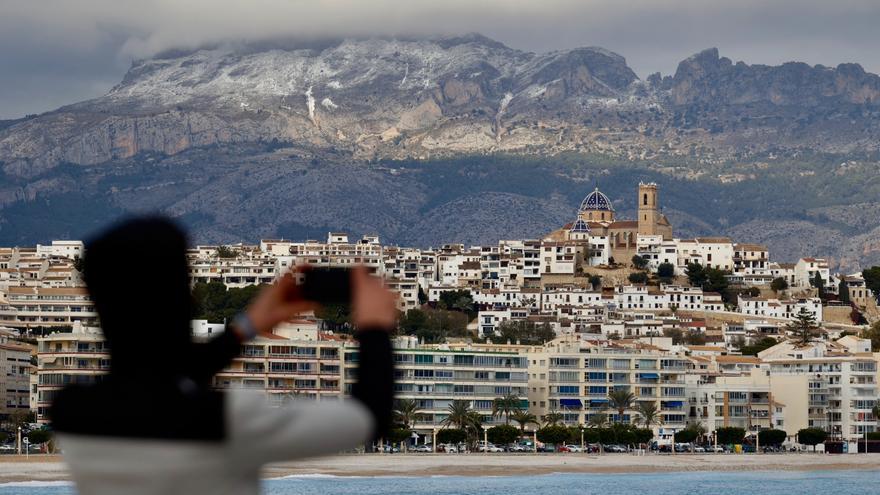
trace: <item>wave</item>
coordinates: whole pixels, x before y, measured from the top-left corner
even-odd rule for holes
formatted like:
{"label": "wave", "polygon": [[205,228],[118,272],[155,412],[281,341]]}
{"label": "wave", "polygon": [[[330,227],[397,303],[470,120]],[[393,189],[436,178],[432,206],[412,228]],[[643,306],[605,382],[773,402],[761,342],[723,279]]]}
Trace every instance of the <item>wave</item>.
{"label": "wave", "polygon": [[30,481],[20,481],[0,483],[0,488],[17,487],[49,487],[74,486],[73,481],[42,481],[32,480]]}

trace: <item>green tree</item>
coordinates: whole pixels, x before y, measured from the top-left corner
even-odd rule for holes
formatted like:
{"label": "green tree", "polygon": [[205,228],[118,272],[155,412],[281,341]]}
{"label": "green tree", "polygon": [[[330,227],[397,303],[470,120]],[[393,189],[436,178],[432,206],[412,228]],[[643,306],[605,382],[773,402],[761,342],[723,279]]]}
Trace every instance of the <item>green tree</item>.
{"label": "green tree", "polygon": [[457,444],[465,442],[467,439],[467,435],[466,431],[462,429],[445,428],[438,431],[436,437],[437,444]]}
{"label": "green tree", "polygon": [[873,266],[873,267],[863,270],[862,274],[864,279],[866,283],[867,288],[873,293],[875,298],[880,297],[880,266]]}
{"label": "green tree", "polygon": [[493,400],[492,417],[499,417],[503,416],[505,419],[505,424],[509,424],[511,413],[522,409],[522,401],[516,394],[508,394],[503,397],[500,397]]}
{"label": "green tree", "polygon": [[716,430],[717,442],[724,445],[735,444],[741,444],[745,436],[745,431],[743,428],[735,427],[723,427]]}
{"label": "green tree", "polygon": [[453,402],[447,407],[448,413],[447,417],[443,420],[442,424],[446,426],[453,426],[464,431],[473,426],[472,408],[469,401],[461,400],[453,400]]}
{"label": "green tree", "polygon": [[694,429],[690,428],[685,428],[680,430],[674,434],[674,441],[677,443],[691,443],[695,441],[700,435],[698,431]]}
{"label": "green tree", "polygon": [[647,429],[651,429],[652,426],[659,425],[663,423],[662,417],[656,403],[652,401],[642,401],[637,403],[635,410],[638,415],[638,419],[635,424],[641,424]]}
{"label": "green tree", "polygon": [[827,438],[827,432],[820,428],[804,428],[797,432],[797,442],[804,445],[812,446],[815,452],[816,445],[824,442]]}
{"label": "green tree", "polygon": [[704,267],[699,263],[688,263],[686,266],[686,274],[690,285],[696,287],[702,287],[705,282],[707,281],[708,277],[705,272]]}
{"label": "green tree", "polygon": [[388,433],[385,439],[393,445],[396,445],[406,441],[412,436],[412,430],[405,428],[392,428]]}
{"label": "green tree", "polygon": [[653,430],[649,428],[637,428],[633,430],[635,441],[635,443],[642,444],[648,444],[653,439],[654,435]]}
{"label": "green tree", "polygon": [[843,277],[842,277],[840,282],[838,286],[838,297],[841,302],[845,304],[851,304],[851,299],[848,285]]}
{"label": "green tree", "polygon": [[594,290],[599,289],[602,287],[602,277],[598,275],[591,275],[589,278],[589,282]]}
{"label": "green tree", "polygon": [[767,430],[762,430],[758,432],[758,440],[760,445],[765,446],[779,446],[786,440],[787,434],[784,430],[772,429]]}
{"label": "green tree", "polygon": [[351,310],[349,304],[324,304],[315,310],[315,316],[321,320],[325,328],[337,332],[348,332],[352,325],[351,314]]}
{"label": "green tree", "polygon": [[781,277],[776,277],[778,278],[773,279],[771,283],[771,288],[774,292],[778,292],[786,290],[789,288],[789,284],[785,279]]}
{"label": "green tree", "polygon": [[458,290],[444,291],[440,293],[439,302],[439,308],[454,311],[459,311],[475,317],[476,315],[473,298],[469,290],[463,289],[456,289]]}
{"label": "green tree", "polygon": [[394,410],[394,415],[395,421],[403,425],[407,428],[411,428],[417,420],[421,413],[421,411],[416,401],[412,399],[404,399],[406,398],[396,400],[396,406]]}
{"label": "green tree", "polygon": [[427,343],[440,343],[445,342],[448,337],[465,337],[471,335],[466,328],[470,318],[462,312],[437,309],[422,310],[425,317],[424,326],[415,329],[415,336]]}
{"label": "green tree", "polygon": [[662,280],[666,282],[670,281],[675,275],[675,267],[672,263],[665,262],[658,265],[657,272],[657,276]]}
{"label": "green tree", "polygon": [[804,345],[812,341],[816,335],[819,328],[816,322],[815,316],[805,308],[801,308],[799,312],[794,318],[794,320],[785,328],[790,332],[794,334],[798,343]]}
{"label": "green tree", "polygon": [[607,426],[609,422],[608,414],[604,411],[600,411],[591,415],[590,416],[587,422],[587,427],[595,429],[599,429],[603,428]]}
{"label": "green tree", "polygon": [[43,429],[39,429],[29,432],[26,436],[30,443],[35,445],[42,444],[48,442],[52,439],[51,431]]}
{"label": "green tree", "polygon": [[764,337],[750,345],[743,345],[739,347],[739,350],[742,355],[751,355],[756,356],[760,352],[776,345],[778,341],[771,337]]}
{"label": "green tree", "polygon": [[549,411],[544,417],[544,421],[545,425],[556,425],[563,420],[563,414],[557,411]]}
{"label": "green tree", "polygon": [[641,256],[637,254],[633,256],[631,260],[634,267],[639,270],[644,270],[648,265],[648,260]]}
{"label": "green tree", "polygon": [[617,410],[618,413],[617,422],[623,423],[623,417],[626,410],[631,408],[636,398],[634,394],[627,389],[621,389],[614,389],[608,393],[609,406],[613,409]]}
{"label": "green tree", "polygon": [[403,334],[408,335],[415,335],[420,330],[426,328],[428,321],[428,317],[423,309],[414,308],[407,311],[398,321],[398,325]]}
{"label": "green tree", "polygon": [[419,305],[423,305],[427,303],[428,301],[428,296],[424,290],[421,286],[419,286],[418,291],[418,299]]}
{"label": "green tree", "polygon": [[532,321],[509,321],[501,322],[496,328],[497,335],[491,335],[486,338],[496,343],[518,342],[524,345],[541,345],[555,338],[555,333],[549,323],[538,324]]}
{"label": "green tree", "polygon": [[637,284],[643,284],[647,283],[648,279],[648,275],[644,272],[636,272],[629,274],[628,279],[630,283]]}
{"label": "green tree", "polygon": [[880,352],[880,320],[866,329],[861,332],[861,338],[869,339],[871,342],[872,352]]}
{"label": "green tree", "polygon": [[518,409],[511,414],[510,419],[519,424],[519,428],[521,436],[525,434],[525,428],[530,424],[539,425],[539,421],[535,415],[523,409]]}
{"label": "green tree", "polygon": [[225,245],[220,245],[217,249],[215,255],[218,258],[224,259],[235,258],[239,255],[239,251]]}
{"label": "green tree", "polygon": [[555,446],[565,442],[569,436],[569,431],[567,427],[560,425],[551,424],[537,430],[537,439],[543,443],[547,444],[551,444]]}
{"label": "green tree", "polygon": [[516,427],[509,425],[500,425],[487,429],[487,435],[488,441],[497,445],[507,445],[515,442],[520,436],[520,430]]}
{"label": "green tree", "polygon": [[817,271],[814,276],[811,280],[810,283],[813,287],[817,289],[819,297],[824,300],[826,298],[825,287],[825,282],[820,273]]}

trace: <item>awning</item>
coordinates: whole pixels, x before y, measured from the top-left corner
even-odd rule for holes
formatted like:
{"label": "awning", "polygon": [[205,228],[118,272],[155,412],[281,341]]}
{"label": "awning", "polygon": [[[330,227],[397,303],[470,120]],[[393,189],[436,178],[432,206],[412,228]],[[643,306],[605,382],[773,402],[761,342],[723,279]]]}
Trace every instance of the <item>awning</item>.
{"label": "awning", "polygon": [[591,399],[590,401],[591,405],[599,405],[608,403],[608,400],[606,399]]}
{"label": "awning", "polygon": [[642,373],[638,376],[643,379],[659,379],[659,374],[655,373]]}
{"label": "awning", "polygon": [[582,408],[582,404],[581,400],[577,399],[560,399],[560,405],[564,407],[578,408]]}

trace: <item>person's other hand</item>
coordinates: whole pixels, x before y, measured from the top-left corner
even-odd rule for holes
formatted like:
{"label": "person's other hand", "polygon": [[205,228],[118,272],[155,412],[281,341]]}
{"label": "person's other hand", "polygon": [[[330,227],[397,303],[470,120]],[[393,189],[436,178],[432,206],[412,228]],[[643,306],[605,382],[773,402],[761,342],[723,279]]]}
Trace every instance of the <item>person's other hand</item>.
{"label": "person's other hand", "polygon": [[396,323],[397,315],[397,295],[385,288],[379,279],[370,275],[365,267],[358,267],[352,270],[352,309],[353,321],[358,329],[393,329]]}
{"label": "person's other hand", "polygon": [[247,316],[259,334],[270,334],[273,328],[282,322],[287,321],[304,312],[316,308],[317,304],[311,301],[306,301],[301,298],[299,287],[292,272],[288,272],[272,285],[261,290],[257,296],[246,310]]}

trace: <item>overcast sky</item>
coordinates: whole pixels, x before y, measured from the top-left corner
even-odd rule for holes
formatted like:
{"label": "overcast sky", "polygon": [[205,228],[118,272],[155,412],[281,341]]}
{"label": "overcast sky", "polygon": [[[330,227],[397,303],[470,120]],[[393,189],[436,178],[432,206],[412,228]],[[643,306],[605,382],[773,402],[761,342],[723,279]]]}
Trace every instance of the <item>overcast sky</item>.
{"label": "overcast sky", "polygon": [[0,0],[0,118],[16,118],[103,94],[122,78],[132,59],[147,57],[170,48],[192,48],[206,43],[286,37],[330,37],[380,35],[428,35],[479,32],[515,48],[538,52],[581,46],[601,46],[622,54],[641,78],[653,72],[672,73],[680,60],[707,47],[718,46],[723,56],[752,63],[776,64],[793,60],[830,65],[856,61],[872,72],[880,72],[880,0],[534,0],[229,0]]}

